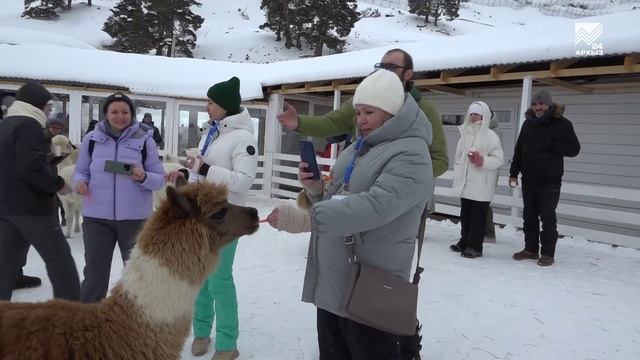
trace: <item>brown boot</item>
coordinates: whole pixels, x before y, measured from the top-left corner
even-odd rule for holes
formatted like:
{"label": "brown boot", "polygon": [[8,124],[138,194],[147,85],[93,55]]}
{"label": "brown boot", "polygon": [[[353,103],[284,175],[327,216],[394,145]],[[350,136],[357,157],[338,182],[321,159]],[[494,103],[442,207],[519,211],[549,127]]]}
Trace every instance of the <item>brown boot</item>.
{"label": "brown boot", "polygon": [[192,343],[191,349],[191,353],[195,356],[201,356],[207,353],[211,340],[209,337],[195,337]]}
{"label": "brown boot", "polygon": [[513,259],[518,261],[527,259],[531,259],[536,260],[539,258],[538,254],[533,252],[526,249],[525,249],[521,251],[513,254]]}
{"label": "brown boot", "polygon": [[238,358],[239,354],[238,350],[222,351],[217,350],[214,355],[212,359],[213,360],[233,360]]}
{"label": "brown boot", "polygon": [[546,255],[542,255],[538,261],[537,264],[540,266],[550,266],[554,264],[554,258]]}

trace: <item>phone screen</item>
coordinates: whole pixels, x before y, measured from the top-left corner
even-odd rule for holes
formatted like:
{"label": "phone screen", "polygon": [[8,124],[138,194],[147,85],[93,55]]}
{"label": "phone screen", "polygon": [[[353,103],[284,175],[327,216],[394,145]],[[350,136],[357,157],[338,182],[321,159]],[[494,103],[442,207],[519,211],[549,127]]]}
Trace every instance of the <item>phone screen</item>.
{"label": "phone screen", "polygon": [[320,179],[320,171],[316,160],[316,156],[312,142],[308,140],[299,140],[299,150],[302,162],[309,164],[307,171],[314,173],[313,179],[316,180]]}
{"label": "phone screen", "polygon": [[106,160],[105,162],[104,171],[116,174],[125,175],[131,175],[132,173],[132,168],[131,164],[115,161],[110,160]]}

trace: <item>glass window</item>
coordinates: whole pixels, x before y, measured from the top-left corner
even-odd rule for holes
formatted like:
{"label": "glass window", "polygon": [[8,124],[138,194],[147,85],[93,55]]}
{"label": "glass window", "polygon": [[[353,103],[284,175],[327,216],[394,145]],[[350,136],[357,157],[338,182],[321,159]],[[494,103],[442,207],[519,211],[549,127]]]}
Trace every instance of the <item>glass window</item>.
{"label": "glass window", "polygon": [[441,115],[441,120],[442,118],[443,125],[459,125],[463,124],[464,120],[464,115]]}
{"label": "glass window", "polygon": [[333,111],[333,107],[331,106],[320,104],[314,104],[314,115],[317,116],[324,115],[332,111]]}
{"label": "glass window", "polygon": [[499,127],[502,127],[507,128],[512,127],[512,112],[509,110],[493,110],[499,124]]}
{"label": "glass window", "polygon": [[64,123],[64,128],[62,134],[68,137],[69,135],[69,117],[68,113],[69,99],[69,95],[65,94],[61,94],[53,93],[53,103],[52,110],[47,117],[51,120],[53,119],[61,121]]}
{"label": "glass window", "polygon": [[179,116],[178,139],[178,156],[186,156],[184,149],[193,148],[197,147],[201,136],[201,130],[204,124],[208,121],[209,117],[207,112],[205,106],[185,105],[179,105]]}
{"label": "glass window", "polygon": [[9,90],[0,88],[0,94],[3,94],[1,99],[0,97],[0,118],[4,118],[8,109],[13,102],[16,94],[15,95],[15,90]]}
{"label": "glass window", "polygon": [[[283,129],[280,152],[286,154],[298,155],[299,152],[298,147],[298,140],[300,136],[298,132],[291,130],[285,130]],[[304,115],[308,115],[310,111],[310,105],[308,101],[295,100],[289,99],[285,99],[288,103],[294,107],[299,114]]]}
{"label": "glass window", "polygon": [[257,140],[258,144],[258,154],[263,156],[264,152],[264,144],[265,140],[263,135],[265,131],[266,117],[266,110],[264,109],[253,108],[247,107],[247,109],[254,123],[254,134]]}
{"label": "glass window", "polygon": [[106,97],[90,96],[82,96],[81,115],[81,135],[83,138],[85,134],[93,129],[95,125],[98,122],[104,119],[102,111],[102,106]]}
{"label": "glass window", "polygon": [[146,114],[150,115],[153,126],[157,127],[160,131],[161,136],[163,141],[161,143],[157,144],[159,149],[164,149],[166,141],[166,132],[165,128],[166,118],[166,103],[163,101],[141,100],[133,100],[136,107],[136,119],[141,122]]}

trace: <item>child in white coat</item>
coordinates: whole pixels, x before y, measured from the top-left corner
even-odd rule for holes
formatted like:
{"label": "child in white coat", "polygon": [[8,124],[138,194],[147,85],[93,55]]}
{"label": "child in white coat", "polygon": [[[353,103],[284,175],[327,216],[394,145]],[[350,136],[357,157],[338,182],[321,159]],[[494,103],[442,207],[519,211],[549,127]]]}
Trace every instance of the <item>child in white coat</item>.
{"label": "child in white coat", "polygon": [[475,101],[470,106],[467,112],[464,123],[459,128],[461,136],[456,148],[454,171],[453,190],[455,194],[461,198],[460,222],[461,226],[461,237],[457,244],[451,245],[450,249],[455,252],[460,252],[463,257],[473,258],[482,256],[484,235],[486,224],[486,217],[489,205],[493,198],[498,178],[498,170],[504,162],[504,155],[500,140],[496,134],[489,129],[491,111],[486,103],[479,101]]}

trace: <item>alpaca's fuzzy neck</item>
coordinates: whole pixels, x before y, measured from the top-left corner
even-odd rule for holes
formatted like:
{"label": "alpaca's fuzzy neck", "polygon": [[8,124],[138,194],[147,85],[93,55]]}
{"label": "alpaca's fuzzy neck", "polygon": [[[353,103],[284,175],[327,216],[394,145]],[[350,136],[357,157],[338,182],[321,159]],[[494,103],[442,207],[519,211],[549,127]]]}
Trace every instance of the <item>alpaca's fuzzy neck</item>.
{"label": "alpaca's fuzzy neck", "polygon": [[140,253],[137,247],[132,251],[130,259],[125,267],[121,281],[123,294],[129,297],[134,304],[136,304],[141,314],[151,323],[166,324],[185,318],[192,319],[194,303],[199,288],[183,279],[179,278],[173,274],[155,258]]}

